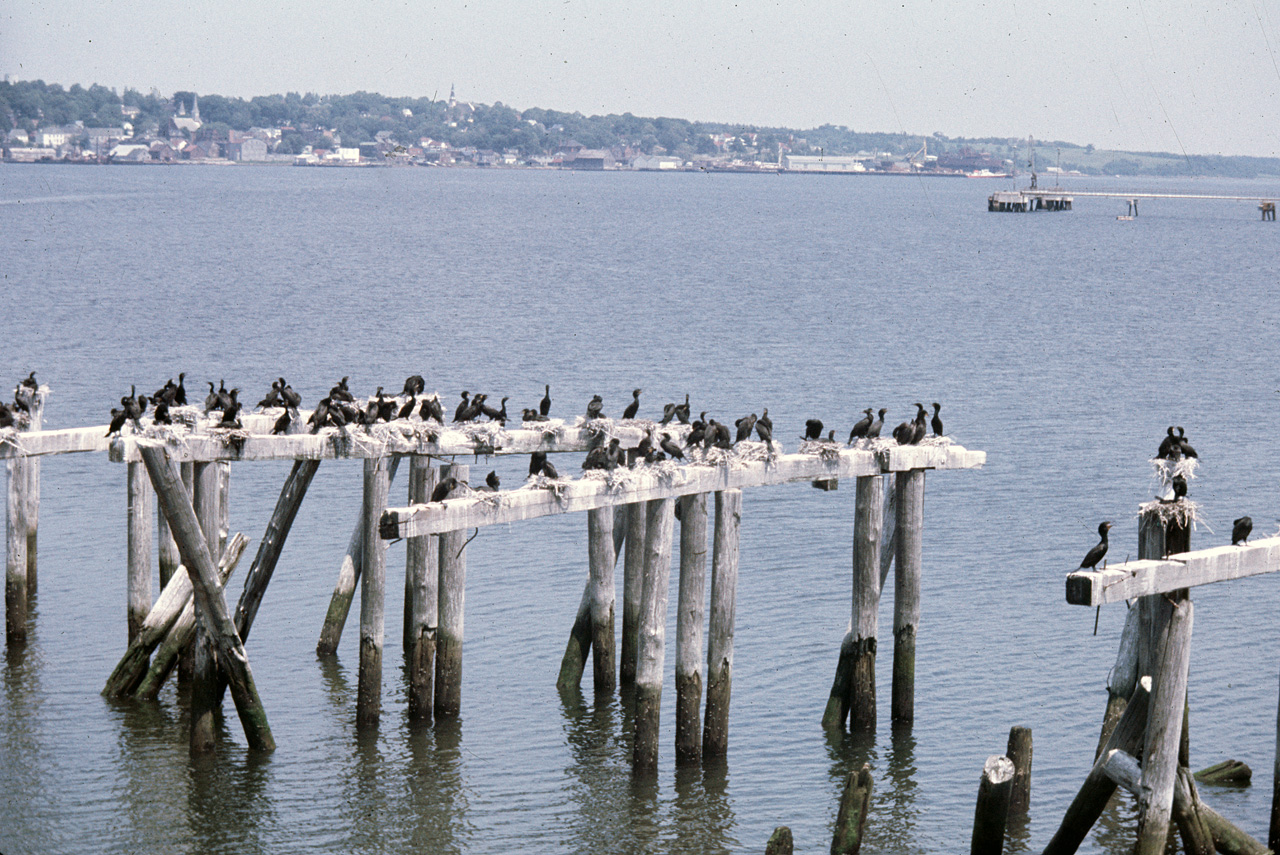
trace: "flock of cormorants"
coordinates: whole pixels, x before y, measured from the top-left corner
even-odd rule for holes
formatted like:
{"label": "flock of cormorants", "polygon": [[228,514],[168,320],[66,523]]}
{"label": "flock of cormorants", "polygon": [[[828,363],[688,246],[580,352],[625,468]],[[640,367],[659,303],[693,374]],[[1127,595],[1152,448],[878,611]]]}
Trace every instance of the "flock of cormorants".
{"label": "flock of cormorants", "polygon": [[9,405],[0,401],[0,428],[14,427],[21,414],[30,414],[35,402],[35,395],[38,389],[38,383],[35,378],[34,370],[16,386],[13,404]]}
{"label": "flock of cormorants", "polygon": [[[1174,462],[1184,458],[1198,459],[1198,454],[1186,438],[1185,429],[1181,426],[1169,426],[1157,450],[1156,459]],[[1104,521],[1097,526],[1101,541],[1090,549],[1077,570],[1095,570],[1108,551],[1108,531],[1112,526],[1111,522]],[[1175,471],[1170,481],[1172,497],[1159,499],[1160,503],[1175,504],[1180,502],[1187,496],[1188,484],[1184,475]],[[1252,531],[1253,523],[1249,516],[1243,516],[1233,521],[1232,545],[1247,544],[1247,540]]]}

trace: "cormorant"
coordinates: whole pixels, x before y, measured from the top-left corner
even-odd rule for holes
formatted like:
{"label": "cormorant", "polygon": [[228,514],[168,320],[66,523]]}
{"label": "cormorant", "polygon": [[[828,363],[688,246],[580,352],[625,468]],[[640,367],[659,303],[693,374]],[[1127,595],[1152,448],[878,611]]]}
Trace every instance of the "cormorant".
{"label": "cormorant", "polygon": [[122,397],[121,403],[126,416],[134,422],[135,427],[139,430],[142,428],[140,419],[146,407],[146,400],[145,396],[136,396],[136,387],[131,386],[131,392],[129,396]]}
{"label": "cormorant", "polygon": [[683,450],[673,441],[668,433],[663,433],[659,445],[666,454],[673,459],[683,459],[684,455]]}
{"label": "cormorant", "polygon": [[386,422],[392,421],[396,416],[396,402],[394,398],[386,398],[379,393],[378,400],[378,410],[377,415],[379,420]]}
{"label": "cormorant", "polygon": [[818,419],[808,419],[805,424],[805,433],[804,438],[807,440],[818,440],[821,438],[823,427],[822,421]]}
{"label": "cormorant", "polygon": [[926,421],[927,411],[922,404],[917,403],[918,412],[913,427],[913,435],[910,444],[914,445],[918,444],[923,439],[927,432]]}
{"label": "cormorant", "polygon": [[766,444],[770,451],[772,451],[772,436],[771,427],[762,416],[756,423],[755,428],[757,434],[760,440]]}
{"label": "cormorant", "polygon": [[38,383],[36,380],[34,370],[29,375],[29,376],[21,381],[21,385],[34,391],[38,389]]}
{"label": "cormorant", "polygon": [[461,401],[455,411],[455,415],[453,420],[455,423],[464,421],[464,416],[470,408],[470,403],[469,399],[470,395],[469,391],[464,390],[461,394]]}
{"label": "cormorant", "polygon": [[152,401],[158,403],[162,401],[172,406],[177,388],[171,377],[166,382],[163,387],[156,391],[152,397]]}
{"label": "cormorant", "polygon": [[582,465],[583,470],[608,469],[607,447],[600,445],[590,450],[586,456]]}
{"label": "cormorant", "polygon": [[497,492],[500,488],[500,480],[495,470],[492,470],[486,477],[486,484],[492,491]]}
{"label": "cormorant", "polygon": [[462,413],[461,421],[465,422],[469,422],[473,421],[481,415],[484,403],[487,398],[487,394],[477,393],[471,397],[470,403]]}
{"label": "cormorant", "polygon": [[943,423],[940,417],[941,403],[933,402],[932,406],[934,409],[934,414],[931,420],[931,425],[934,436],[944,436]]}
{"label": "cormorant", "polygon": [[647,433],[641,440],[635,450],[637,457],[645,457],[654,450],[652,435]]}
{"label": "cormorant", "polygon": [[1179,434],[1178,442],[1182,453],[1185,457],[1198,459],[1198,455],[1195,450],[1186,439],[1185,430],[1179,425],[1177,429]]}
{"label": "cormorant", "polygon": [[169,405],[166,400],[162,399],[156,402],[153,414],[153,422],[156,424],[162,424],[171,425],[172,422],[169,411]]}
{"label": "cormorant", "polygon": [[440,482],[434,489],[431,495],[430,502],[435,503],[443,502],[454,489],[458,486],[459,482],[457,478],[451,476]]}
{"label": "cormorant", "polygon": [[327,397],[320,400],[313,411],[308,423],[311,427],[310,433],[315,434],[327,423],[331,399]]}
{"label": "cormorant", "polygon": [[768,410],[766,406],[763,410],[761,415],[758,420],[759,423],[763,423],[768,431],[771,433],[774,425],[768,415]]}
{"label": "cormorant", "polygon": [[1103,521],[1098,527],[1098,532],[1101,538],[1100,542],[1087,552],[1078,569],[1094,570],[1099,562],[1103,559],[1108,549],[1108,530],[1112,527],[1112,523]]}
{"label": "cormorant", "polygon": [[663,415],[659,423],[659,424],[664,426],[670,423],[675,416],[676,406],[674,403],[667,403],[664,407]]}
{"label": "cormorant", "polygon": [[677,405],[675,412],[678,421],[682,424],[690,425],[690,395],[686,393],[684,404]]}
{"label": "cormorant", "polygon": [[187,397],[184,383],[185,379],[185,373],[180,373],[178,382],[172,403],[181,406],[187,405]]}
{"label": "cormorant", "polygon": [[639,403],[639,398],[642,390],[637,388],[633,392],[633,401],[624,409],[623,416],[624,419],[634,419],[638,411]]}
{"label": "cormorant", "polygon": [[644,462],[649,463],[656,463],[667,459],[667,455],[663,452],[652,449],[644,456]]}
{"label": "cormorant", "polygon": [[542,474],[551,479],[557,479],[560,477],[558,471],[549,460],[542,465]]}
{"label": "cormorant", "polygon": [[263,408],[275,407],[280,405],[279,380],[272,382],[270,391],[263,399],[258,402],[258,407]]}
{"label": "cormorant", "polygon": [[610,470],[617,468],[621,463],[625,457],[625,453],[620,449],[620,440],[617,438],[612,438],[606,450],[606,468]]}
{"label": "cormorant", "polygon": [[1179,501],[1187,495],[1188,487],[1186,479],[1180,474],[1174,476],[1171,483],[1173,492],[1173,502]]}
{"label": "cormorant", "polygon": [[212,381],[207,381],[210,389],[209,393],[206,397],[205,404],[205,412],[206,414],[216,409],[220,409],[221,404],[219,396]]}
{"label": "cormorant", "polygon": [[872,407],[864,409],[865,416],[854,425],[849,436],[848,444],[852,444],[855,439],[866,437],[873,420],[872,416],[873,412]]}
{"label": "cormorant", "polygon": [[549,383],[545,387],[545,393],[539,404],[539,413],[543,416],[548,416],[551,408],[551,400],[549,392]]}
{"label": "cormorant", "polygon": [[736,421],[735,425],[737,429],[735,440],[735,444],[749,439],[759,418],[753,413]]}
{"label": "cormorant", "polygon": [[239,429],[242,427],[238,417],[241,406],[238,402],[234,402],[223,411],[222,419],[216,427],[234,429]]}
{"label": "cormorant", "polygon": [[586,416],[589,421],[603,417],[602,409],[603,407],[601,395],[596,394],[587,405]]}
{"label": "cormorant", "polygon": [[544,465],[547,461],[547,456],[545,452],[541,451],[534,451],[531,455],[528,473],[530,477],[534,476],[542,472]]}
{"label": "cormorant", "polygon": [[285,408],[280,416],[274,424],[271,433],[274,435],[283,435],[288,433],[292,420],[291,414],[289,408]]}
{"label": "cormorant", "polygon": [[331,401],[343,401],[349,403],[354,403],[355,399],[349,390],[348,384],[349,376],[343,376],[336,386],[332,387],[329,394]]}
{"label": "cormorant", "polygon": [[[14,419],[12,410],[0,401],[0,428],[14,427]],[[117,412],[114,408],[113,415]],[[109,431],[108,436],[111,435]]]}
{"label": "cormorant", "polygon": [[1182,454],[1180,444],[1176,435],[1174,426],[1167,427],[1167,435],[1160,443],[1156,457],[1159,459],[1175,459]]}
{"label": "cormorant", "polygon": [[35,391],[23,382],[15,387],[14,399],[16,407],[26,412],[30,413],[35,403]]}
{"label": "cormorant", "polygon": [[703,433],[703,440],[704,450],[710,450],[715,444],[718,436],[719,424],[715,419],[709,419]]}
{"label": "cormorant", "polygon": [[728,426],[720,423],[715,423],[715,435],[714,446],[723,449],[732,449],[732,434]]}
{"label": "cormorant", "polygon": [[1247,538],[1251,533],[1253,524],[1250,516],[1244,516],[1233,521],[1232,541],[1232,545],[1236,545],[1243,541],[1247,546]]}
{"label": "cormorant", "polygon": [[868,429],[866,436],[873,439],[879,437],[884,423],[884,417],[887,412],[887,408],[880,408],[877,417],[871,424]]}
{"label": "cormorant", "polygon": [[[111,408],[112,417],[107,434],[108,437],[114,434],[119,434],[128,416],[124,410],[115,408]],[[4,413],[8,423],[1,426],[7,427],[13,425],[13,419],[11,411],[6,407]]]}
{"label": "cormorant", "polygon": [[441,404],[437,395],[423,401],[419,414],[423,420],[433,419],[443,425],[443,413]]}
{"label": "cormorant", "polygon": [[232,404],[232,396],[225,386],[225,380],[220,380],[220,385],[217,394],[219,402],[219,408],[224,410]]}
{"label": "cormorant", "polygon": [[409,376],[405,381],[402,395],[412,398],[425,391],[425,379],[420,375],[417,374]]}
{"label": "cormorant", "polygon": [[703,441],[705,437],[706,427],[705,423],[700,421],[695,423],[692,429],[685,439],[686,447],[692,447]]}
{"label": "cormorant", "polygon": [[396,416],[397,419],[407,419],[412,415],[417,403],[415,398],[410,396],[402,407],[401,407]]}
{"label": "cormorant", "polygon": [[480,407],[481,413],[491,420],[505,422],[507,418],[506,407],[506,402],[510,397],[503,397],[501,403],[502,405],[500,409],[485,405],[482,399]]}
{"label": "cormorant", "polygon": [[301,396],[293,390],[291,386],[286,383],[283,377],[279,378],[281,397],[286,407],[297,409],[301,403]]}

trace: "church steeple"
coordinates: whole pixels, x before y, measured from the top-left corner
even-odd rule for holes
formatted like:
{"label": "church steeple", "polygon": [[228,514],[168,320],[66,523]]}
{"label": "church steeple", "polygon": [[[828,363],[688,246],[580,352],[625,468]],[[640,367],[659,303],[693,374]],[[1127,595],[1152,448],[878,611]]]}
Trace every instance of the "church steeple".
{"label": "church steeple", "polygon": [[200,116],[198,104],[198,96],[193,93],[193,101],[192,118],[197,121],[200,121]]}
{"label": "church steeple", "polygon": [[451,108],[455,106],[456,102],[454,86],[455,85],[451,84],[448,105]]}

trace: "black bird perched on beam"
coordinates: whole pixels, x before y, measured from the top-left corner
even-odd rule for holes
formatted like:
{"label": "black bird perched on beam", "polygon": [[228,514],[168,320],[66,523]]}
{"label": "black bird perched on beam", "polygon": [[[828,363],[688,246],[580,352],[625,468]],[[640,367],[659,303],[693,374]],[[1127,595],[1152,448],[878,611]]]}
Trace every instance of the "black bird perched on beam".
{"label": "black bird perched on beam", "polygon": [[1078,569],[1095,570],[1098,564],[1106,554],[1108,549],[1108,530],[1112,527],[1112,523],[1103,521],[1098,527],[1098,532],[1101,538],[1100,542],[1087,552]]}
{"label": "black bird perched on beam", "polygon": [[587,405],[586,416],[588,420],[598,419],[603,417],[603,410],[602,398],[597,393]]}
{"label": "black bird perched on beam", "polygon": [[430,502],[437,503],[445,501],[449,495],[459,484],[458,478],[453,477],[448,477],[437,485],[434,489],[431,495]]}
{"label": "black bird perched on beam", "polygon": [[550,411],[552,401],[549,392],[549,383],[545,387],[545,393],[539,404],[539,414],[543,416],[548,416]]}
{"label": "black bird perched on beam", "polygon": [[1176,435],[1174,426],[1167,427],[1167,435],[1160,443],[1156,457],[1159,459],[1175,459],[1181,455],[1181,448]]}
{"label": "black bird perched on beam", "polygon": [[295,409],[301,405],[301,396],[293,390],[291,386],[285,382],[284,377],[279,378],[281,399],[286,407]]}
{"label": "black bird perched on beam", "polygon": [[849,436],[848,444],[852,444],[855,439],[866,437],[873,420],[873,408],[864,408],[864,410],[864,418],[860,419],[853,427]]}
{"label": "black bird perched on beam", "polygon": [[417,374],[409,376],[405,381],[402,394],[408,397],[412,398],[425,391],[425,380],[422,375]]}
{"label": "black bird perched on beam", "polygon": [[410,396],[403,406],[401,407],[396,416],[397,419],[407,419],[412,415],[417,403],[415,397]]}
{"label": "black bird perched on beam", "polygon": [[220,399],[212,381],[207,381],[209,386],[210,391],[205,400],[205,412],[206,414],[216,409],[220,409]]}
{"label": "black bird perched on beam", "polygon": [[759,418],[754,413],[735,421],[736,430],[735,443],[750,439],[750,437]]}
{"label": "black bird perched on beam", "polygon": [[343,376],[336,386],[331,388],[329,395],[330,401],[343,401],[349,403],[354,403],[355,399],[349,389],[348,384],[349,376]]}
{"label": "black bird perched on beam", "polygon": [[943,423],[940,417],[941,403],[933,402],[931,406],[935,409],[931,421],[931,425],[934,436],[944,436]]}
{"label": "black bird perched on beam", "polygon": [[469,399],[470,395],[469,391],[464,390],[461,394],[461,401],[455,411],[454,422],[460,422],[464,420],[464,416],[470,407],[470,403]]}
{"label": "black bird perched on beam", "polygon": [[225,386],[225,380],[220,380],[220,385],[217,393],[219,404],[219,409],[224,410],[232,405],[232,396]]}
{"label": "black bird perched on beam", "polygon": [[675,413],[678,420],[681,424],[690,424],[690,397],[687,392],[684,403],[676,406]]}
{"label": "black bird perched on beam", "polygon": [[27,378],[23,379],[20,384],[22,386],[30,389],[34,391],[38,389],[38,383],[35,377],[35,373],[33,370]]}
{"label": "black bird perched on beam", "polygon": [[122,397],[121,402],[125,414],[134,424],[139,431],[142,427],[140,421],[141,416],[145,412],[147,400],[145,396],[136,396],[136,386],[131,386],[131,392],[129,396]]}
{"label": "black bird perched on beam", "polygon": [[1198,454],[1186,439],[1185,430],[1179,425],[1177,429],[1179,434],[1178,441],[1183,457],[1198,459]]}
{"label": "black bird perched on beam", "polygon": [[821,439],[823,424],[821,420],[817,419],[808,419],[805,424],[805,433],[804,438],[807,440],[817,440]]}
{"label": "black bird perched on beam", "polygon": [[497,492],[500,488],[500,481],[499,477],[495,471],[491,471],[486,477],[486,486],[492,491]]}
{"label": "black bird perched on beam", "polygon": [[425,421],[429,419],[433,419],[443,425],[443,410],[438,395],[424,400],[419,411],[420,417]]}
{"label": "black bird perched on beam", "polygon": [[[14,419],[12,410],[2,402],[0,402],[0,428],[14,427]],[[113,416],[117,411],[113,408]]]}
{"label": "black bird perched on beam", "polygon": [[[695,422],[690,432],[685,438],[686,447],[693,447],[700,443],[704,440],[706,431],[706,424],[700,420]],[[703,416],[706,416],[704,411]]]}
{"label": "black bird perched on beam", "polygon": [[530,477],[540,474],[543,470],[543,466],[547,461],[547,456],[545,452],[541,451],[534,451],[531,455],[529,469],[528,473]]}
{"label": "black bird perched on beam", "polygon": [[1177,502],[1187,496],[1188,486],[1186,479],[1183,475],[1179,474],[1174,476],[1171,482],[1173,493],[1173,502]]}
{"label": "black bird perched on beam", "polygon": [[[112,417],[106,437],[120,433],[128,417],[126,412],[122,409],[112,408],[111,411]],[[3,413],[5,418],[0,420],[2,422],[7,420],[7,424],[0,424],[0,426],[8,427],[13,425],[13,420],[12,413],[6,406]],[[0,407],[5,406],[1,403]]]}
{"label": "black bird perched on beam", "polygon": [[1253,525],[1251,518],[1248,516],[1244,516],[1233,521],[1232,545],[1236,545],[1243,541],[1247,546],[1247,538],[1251,533]]}
{"label": "black bird perched on beam", "polygon": [[608,463],[607,448],[604,446],[597,446],[588,452],[581,467],[585,470],[605,469],[609,468]]}
{"label": "black bird perched on beam", "polygon": [[624,409],[623,416],[624,419],[634,419],[638,413],[639,403],[639,398],[642,390],[637,388],[633,390],[633,401]]}
{"label": "black bird perched on beam", "polygon": [[919,444],[927,432],[926,422],[927,412],[926,408],[920,403],[915,403],[918,409],[913,428],[912,445]]}
{"label": "black bird perched on beam", "polygon": [[279,380],[272,382],[270,391],[263,399],[259,401],[257,406],[261,408],[267,408],[279,406],[281,402]]}
{"label": "black bird perched on beam", "polygon": [[289,408],[285,408],[280,416],[274,424],[271,433],[274,435],[282,435],[287,434],[292,421],[291,412]]}
{"label": "black bird perched on beam", "polygon": [[683,450],[673,441],[668,433],[663,433],[659,445],[667,455],[673,459],[683,459],[684,455]]}
{"label": "black bird perched on beam", "polygon": [[557,470],[549,460],[542,465],[542,474],[548,478],[553,479],[558,479],[560,476]]}
{"label": "black bird perched on beam", "polygon": [[315,434],[326,425],[328,418],[331,401],[327,396],[318,402],[307,423],[311,425],[310,433]]}
{"label": "black bird perched on beam", "polygon": [[160,424],[171,425],[172,421],[169,410],[169,403],[164,399],[155,402],[153,414],[153,420],[154,424]]}
{"label": "black bird perched on beam", "polygon": [[756,422],[755,429],[760,440],[765,443],[769,450],[772,451],[772,435],[771,424],[766,423],[765,419],[762,417]]}
{"label": "black bird perched on beam", "polygon": [[664,426],[670,423],[675,416],[676,410],[676,405],[673,403],[667,403],[664,407],[664,412],[659,424]]}
{"label": "black bird perched on beam", "polygon": [[887,408],[880,408],[877,417],[870,425],[866,434],[867,438],[879,438],[884,422],[884,417],[887,412]]}

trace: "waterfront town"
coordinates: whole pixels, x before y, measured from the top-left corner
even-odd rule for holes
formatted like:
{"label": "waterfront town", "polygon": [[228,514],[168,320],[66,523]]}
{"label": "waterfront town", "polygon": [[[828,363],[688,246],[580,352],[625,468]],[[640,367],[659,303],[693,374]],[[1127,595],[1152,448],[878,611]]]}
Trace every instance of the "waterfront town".
{"label": "waterfront town", "polygon": [[[202,117],[200,97],[192,92],[161,100],[153,96],[151,110],[121,101],[118,120],[98,125],[80,118],[64,124],[19,116],[11,107],[3,143],[3,161],[11,163],[154,165],[177,164],[273,164],[316,167],[392,167],[397,166],[525,168],[559,168],[580,170],[715,171],[977,176],[986,177],[1008,175],[1014,162],[968,146],[947,147],[920,137],[915,151],[889,150],[831,153],[801,136],[748,130],[713,130],[664,146],[651,134],[639,133],[606,146],[580,143],[562,121],[548,124],[535,117],[517,118],[524,136],[508,135],[513,145],[485,147],[493,135],[477,134],[482,144],[469,144],[466,138],[479,113],[494,108],[459,100],[451,91],[448,101],[427,103],[440,109],[438,136],[416,133],[414,107],[383,105],[389,115],[359,114],[386,128],[371,131],[304,122],[233,127],[229,122]],[[162,103],[164,115],[157,115],[156,102]]]}

